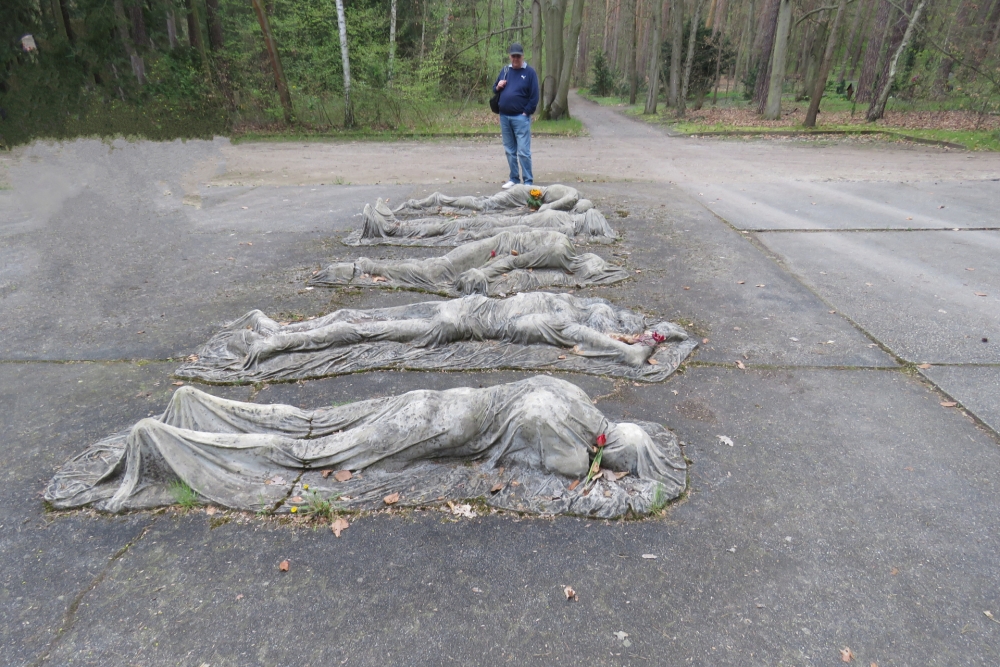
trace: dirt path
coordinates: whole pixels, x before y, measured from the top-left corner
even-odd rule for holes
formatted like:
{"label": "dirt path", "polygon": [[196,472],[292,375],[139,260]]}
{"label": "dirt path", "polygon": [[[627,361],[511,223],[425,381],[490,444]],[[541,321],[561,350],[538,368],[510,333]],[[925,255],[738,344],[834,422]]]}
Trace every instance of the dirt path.
{"label": "dirt path", "polygon": [[[673,182],[692,187],[705,183],[846,180],[896,181],[971,180],[1000,177],[1000,154],[972,153],[924,146],[760,140],[724,140],[668,137],[663,131],[574,96],[571,107],[575,116],[582,120],[590,136],[578,138],[543,138],[532,142],[538,182],[611,181]],[[306,184],[329,183],[374,184],[413,183],[430,184],[451,182],[499,184],[506,174],[500,138],[490,139],[411,141],[394,143],[360,142],[338,143],[255,143],[223,147],[227,171],[213,180],[214,184]]]}

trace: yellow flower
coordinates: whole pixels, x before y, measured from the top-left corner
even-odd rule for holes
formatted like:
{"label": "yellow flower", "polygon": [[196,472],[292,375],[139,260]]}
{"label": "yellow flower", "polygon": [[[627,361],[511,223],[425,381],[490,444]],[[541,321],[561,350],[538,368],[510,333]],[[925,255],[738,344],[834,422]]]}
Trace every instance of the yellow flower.
{"label": "yellow flower", "polygon": [[529,194],[531,197],[536,199],[541,197],[542,196],[542,192],[539,188],[534,188],[529,191]]}
{"label": "yellow flower", "polygon": [[302,486],[304,490],[308,490],[310,485],[306,484]]}
{"label": "yellow flower", "polygon": [[297,513],[298,509],[298,507],[291,507],[290,512],[293,513]]}

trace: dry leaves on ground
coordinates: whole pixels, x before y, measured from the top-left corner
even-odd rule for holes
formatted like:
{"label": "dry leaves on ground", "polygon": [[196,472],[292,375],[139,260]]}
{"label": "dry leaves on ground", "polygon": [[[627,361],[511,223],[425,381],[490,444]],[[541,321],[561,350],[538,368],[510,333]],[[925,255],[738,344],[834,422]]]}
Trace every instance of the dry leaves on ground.
{"label": "dry leaves on ground", "polygon": [[383,498],[384,503],[387,505],[392,505],[398,502],[400,498],[399,492],[395,492],[388,495]]}
{"label": "dry leaves on ground", "polygon": [[723,435],[716,435],[721,444],[727,445],[730,447],[734,447],[734,441],[727,436]]}
{"label": "dry leaves on ground", "polygon": [[282,561],[281,561],[278,567],[280,571],[285,572],[289,571],[290,565],[289,561],[288,560],[284,560]]}
{"label": "dry leaves on ground", "polygon": [[954,407],[958,405],[958,403],[954,401],[944,401],[939,403],[941,406],[946,408],[950,408]]}
{"label": "dry leaves on ground", "polygon": [[354,475],[348,470],[341,470],[334,473],[334,478],[339,482],[345,482],[351,479]]}
{"label": "dry leaves on ground", "polygon": [[331,524],[331,529],[335,536],[339,538],[342,532],[348,528],[350,524],[343,517],[339,517]]}
{"label": "dry leaves on ground", "polygon": [[564,586],[563,590],[566,597],[567,601],[571,600],[578,601],[578,596],[576,592],[572,587],[568,586]]}
{"label": "dry leaves on ground", "polygon": [[846,647],[840,650],[841,660],[844,662],[851,662],[855,657],[853,653],[849,647]]}

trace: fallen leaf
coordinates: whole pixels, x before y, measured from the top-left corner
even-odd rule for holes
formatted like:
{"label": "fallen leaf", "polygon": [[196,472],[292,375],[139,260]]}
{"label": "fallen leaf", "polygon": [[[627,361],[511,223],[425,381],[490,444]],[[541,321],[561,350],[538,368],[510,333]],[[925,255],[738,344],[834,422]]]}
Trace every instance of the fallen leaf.
{"label": "fallen leaf", "polygon": [[573,490],[580,484],[580,480],[576,480],[572,481],[568,487],[568,490],[572,491]]}
{"label": "fallen leaf", "polygon": [[868,282],[866,282],[865,285],[868,286],[873,286],[873,284]]}
{"label": "fallen leaf", "polygon": [[928,363],[923,363],[917,366],[917,367],[921,369],[929,369],[933,366],[932,365]]}
{"label": "fallen leaf", "polygon": [[143,329],[142,331],[138,331],[137,334],[145,334],[145,332]]}
{"label": "fallen leaf", "polygon": [[500,491],[504,488],[505,484],[502,482],[498,482],[492,487],[491,487],[490,491],[491,493],[495,493]]}
{"label": "fallen leaf", "polygon": [[380,276],[375,276],[372,278],[372,282],[376,283],[383,282],[387,282],[387,278]]}
{"label": "fallen leaf", "polygon": [[652,357],[647,360],[650,365],[659,365],[660,362],[654,358],[653,359]]}
{"label": "fallen leaf", "polygon": [[896,576],[898,573],[899,572],[897,568],[896,567],[892,567],[890,571],[890,575],[892,576]]}
{"label": "fallen leaf", "polygon": [[564,360],[568,357],[565,355],[559,355],[557,358],[561,360]]}
{"label": "fallen leaf", "polygon": [[621,479],[629,474],[628,471],[623,471],[619,472],[614,472],[613,474],[616,480],[620,480]]}
{"label": "fallen leaf", "polygon": [[708,344],[710,339],[706,338],[703,338],[702,340],[702,344]]}
{"label": "fallen leaf", "polygon": [[599,479],[604,476],[604,471],[602,470],[593,475],[592,480],[593,481],[595,481]]}
{"label": "fallen leaf", "polygon": [[734,443],[732,439],[724,435],[716,435],[722,445],[723,444],[733,447]]}
{"label": "fallen leaf", "polygon": [[987,293],[981,292],[976,292],[974,293],[976,296],[985,297],[987,296]]}
{"label": "fallen leaf", "polygon": [[240,207],[244,210],[248,210],[248,208],[249,207],[245,206]]}
{"label": "fallen leaf", "polygon": [[184,384],[184,382],[179,381],[171,383],[175,386],[183,386]]}
{"label": "fallen leaf", "polygon": [[844,662],[851,662],[855,657],[853,653],[849,647],[846,647],[840,650],[841,660]]}
{"label": "fallen leaf", "polygon": [[746,370],[746,368],[742,361],[738,360],[735,362],[737,367],[742,370]]}
{"label": "fallen leaf", "polygon": [[397,492],[388,495],[383,498],[383,500],[386,505],[390,505],[394,504],[398,502],[400,498],[400,494]]}
{"label": "fallen leaf", "polygon": [[636,275],[637,274],[641,274],[643,272],[640,270],[635,270]]}
{"label": "fallen leaf", "polygon": [[761,288],[765,287],[767,285],[763,284],[757,284],[756,287]]}
{"label": "fallen leaf", "polygon": [[613,633],[620,641],[624,641],[625,639],[626,638],[630,636],[629,633],[627,633],[623,631],[618,631],[614,633]]}
{"label": "fallen leaf", "polygon": [[478,515],[474,512],[469,504],[457,504],[451,501],[448,501],[448,505],[453,515],[460,516],[464,516],[468,518],[476,518]]}
{"label": "fallen leaf", "polygon": [[689,290],[692,289],[688,286],[684,286],[683,289],[685,290]]}
{"label": "fallen leaf", "polygon": [[350,470],[341,470],[334,473],[334,479],[339,482],[345,482],[352,479],[353,475]]}
{"label": "fallen leaf", "polygon": [[197,354],[193,354],[186,357],[186,360],[190,362],[194,362],[198,361],[199,357]]}
{"label": "fallen leaf", "polygon": [[212,506],[208,506],[205,510],[206,515],[211,516],[215,515],[218,511],[216,507]]}
{"label": "fallen leaf", "polygon": [[569,586],[564,586],[564,593],[566,597],[567,601],[574,600],[578,601],[578,596],[574,589]]}
{"label": "fallen leaf", "polygon": [[913,220],[913,218],[911,217],[907,217],[906,220]]}
{"label": "fallen leaf", "polygon": [[475,593],[482,593],[482,590],[477,587],[473,587],[472,590]]}
{"label": "fallen leaf", "polygon": [[654,554],[642,554],[642,558],[645,559],[655,560],[658,557]]}
{"label": "fallen leaf", "polygon": [[957,406],[957,402],[951,401],[944,401],[939,404],[943,407],[949,408]]}
{"label": "fallen leaf", "polygon": [[289,498],[290,502],[297,503],[301,503],[304,499],[300,496],[296,496]]}
{"label": "fallen leaf", "polygon": [[520,482],[516,480],[513,480],[510,482],[511,486],[515,486],[515,487],[520,485]]}
{"label": "fallen leaf", "polygon": [[329,477],[329,475],[334,471],[327,469],[321,471],[321,477],[325,479]]}
{"label": "fallen leaf", "polygon": [[975,271],[975,269],[973,268],[967,268],[964,270],[971,271]]}
{"label": "fallen leaf", "polygon": [[940,205],[939,204],[938,209],[942,209],[946,207],[944,205]]}
{"label": "fallen leaf", "polygon": [[341,535],[342,531],[346,530],[349,526],[348,520],[347,522],[343,517],[338,517],[331,526],[331,530],[338,539]]}
{"label": "fallen leaf", "polygon": [[739,285],[745,284],[745,281],[741,280],[742,281],[737,281],[737,284],[741,284]]}
{"label": "fallen leaf", "polygon": [[238,600],[239,600],[244,598],[244,594],[240,593],[242,594],[238,594],[235,599]]}
{"label": "fallen leaf", "polygon": [[831,310],[827,312],[829,312],[829,314],[835,314],[836,312],[835,310]]}
{"label": "fallen leaf", "polygon": [[290,564],[288,560],[282,560],[278,567],[280,571],[285,572],[289,571],[290,565]]}
{"label": "fallen leaf", "polygon": [[512,256],[518,256],[519,252],[513,249],[510,252]]}

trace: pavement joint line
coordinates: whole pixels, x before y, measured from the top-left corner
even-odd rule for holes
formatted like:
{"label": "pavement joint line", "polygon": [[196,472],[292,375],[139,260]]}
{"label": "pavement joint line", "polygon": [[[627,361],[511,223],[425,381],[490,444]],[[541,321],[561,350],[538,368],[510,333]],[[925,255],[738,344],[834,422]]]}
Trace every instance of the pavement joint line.
{"label": "pavement joint line", "polygon": [[876,371],[905,372],[910,370],[909,365],[885,366],[832,365],[831,366],[815,365],[771,364],[754,364],[746,360],[742,360],[746,369],[738,369],[735,365],[735,361],[726,362],[693,360],[684,363],[682,367],[691,368],[721,368],[743,370],[769,370],[822,371],[830,370],[843,371]]}
{"label": "pavement joint line", "polygon": [[953,232],[976,231],[1000,231],[1000,227],[947,227],[915,228],[911,227],[903,228],[895,228],[879,227],[877,228],[804,228],[786,229],[768,228],[746,229],[737,229],[742,232],[764,233],[854,233],[877,232]]}
{"label": "pavement joint line", "polygon": [[46,662],[60,640],[70,630],[76,619],[76,614],[85,596],[96,588],[103,582],[114,563],[124,556],[127,552],[147,534],[158,518],[155,514],[147,525],[133,538],[112,555],[99,574],[91,581],[89,585],[76,594],[65,612],[62,624],[45,649],[30,663],[28,667],[40,667]]}
{"label": "pavement joint line", "polygon": [[71,364],[83,363],[106,364],[133,363],[138,364],[167,363],[181,363],[184,359],[162,358],[123,358],[119,359],[0,359],[0,364]]}
{"label": "pavement joint line", "polygon": [[[962,413],[968,416],[995,439],[1000,440],[1000,432],[977,415],[926,374],[919,372],[917,365],[925,362],[915,362],[904,359],[852,318],[842,312],[792,272],[787,269],[781,257],[762,244],[750,230],[739,229],[725,218],[708,207],[708,205],[688,194],[689,198],[698,203],[708,212],[773,261],[782,272],[801,285],[822,303],[829,307],[892,358],[899,366],[896,370],[889,367],[871,367],[872,369],[901,371],[914,377],[934,390],[940,395],[958,404]],[[693,360],[685,364],[689,366],[709,362],[700,362]],[[830,230],[814,230],[818,231],[832,231]]]}

